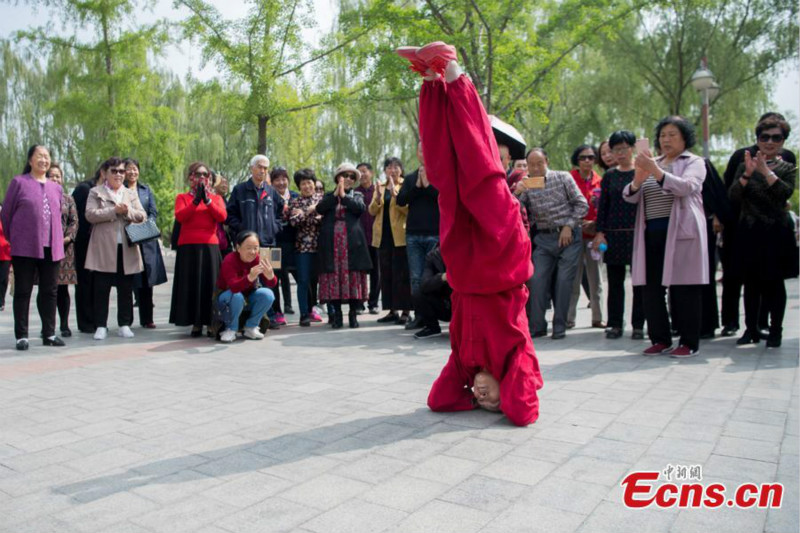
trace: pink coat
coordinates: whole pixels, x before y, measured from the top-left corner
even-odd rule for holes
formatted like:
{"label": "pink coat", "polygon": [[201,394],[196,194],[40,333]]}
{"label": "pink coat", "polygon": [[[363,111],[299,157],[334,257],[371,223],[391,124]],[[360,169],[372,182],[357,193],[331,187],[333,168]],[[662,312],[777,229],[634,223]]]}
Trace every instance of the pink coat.
{"label": "pink coat", "polygon": [[[708,284],[709,280],[706,223],[702,199],[702,185],[706,175],[706,167],[703,159],[685,150],[674,162],[672,173],[664,173],[663,190],[673,192],[674,200],[669,219],[662,283],[663,286]],[[628,184],[623,191],[623,199],[628,202],[638,204],[635,227],[632,264],[632,284],[638,286],[646,284],[645,228],[646,224],[645,211],[642,189],[632,193]]]}

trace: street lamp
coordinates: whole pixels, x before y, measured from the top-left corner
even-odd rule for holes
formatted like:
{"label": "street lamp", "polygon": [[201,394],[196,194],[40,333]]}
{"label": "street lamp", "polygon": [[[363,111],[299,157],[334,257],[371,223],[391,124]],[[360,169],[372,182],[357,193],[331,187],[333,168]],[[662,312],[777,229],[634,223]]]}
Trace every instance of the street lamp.
{"label": "street lamp", "polygon": [[710,99],[716,98],[720,91],[720,87],[715,81],[713,74],[708,68],[706,58],[703,58],[699,67],[693,74],[691,78],[692,85],[696,90],[702,94],[703,150],[704,158],[709,159],[709,105]]}

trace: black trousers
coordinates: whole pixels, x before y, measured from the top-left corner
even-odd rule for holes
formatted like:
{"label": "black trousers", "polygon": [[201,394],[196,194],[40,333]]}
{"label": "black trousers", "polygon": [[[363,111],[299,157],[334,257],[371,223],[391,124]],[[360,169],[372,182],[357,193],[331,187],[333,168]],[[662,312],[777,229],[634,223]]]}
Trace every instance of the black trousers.
{"label": "black trousers", "polygon": [[706,334],[712,334],[719,326],[719,309],[717,297],[716,282],[716,235],[713,230],[713,219],[707,219],[708,265],[709,263],[709,283],[702,286],[702,306],[701,333]]}
{"label": "black trousers", "polygon": [[[736,263],[740,261],[741,255],[736,252],[738,235],[735,229],[726,228],[723,237],[724,246],[721,250],[720,256],[723,268],[722,294],[721,301],[721,321],[724,328],[740,329],[740,299],[744,283],[744,276],[741,266]],[[768,313],[767,306],[762,306],[758,312],[758,329],[764,329],[768,328]],[[755,304],[751,300],[751,306]]]}
{"label": "black trousers", "polygon": [[435,329],[440,329],[439,321],[449,322],[452,317],[451,303],[449,297],[444,297],[438,294],[421,293],[422,291],[413,296],[416,315],[422,322],[423,326]]}
{"label": "black trousers", "polygon": [[15,278],[13,305],[15,326],[15,339],[28,338],[28,324],[30,301],[34,284],[34,273],[38,273],[39,287],[37,298],[37,308],[42,325],[41,334],[43,338],[55,336],[57,286],[57,279],[60,261],[52,261],[51,248],[45,247],[43,259],[26,257],[12,256]]}
{"label": "black trousers", "polygon": [[[610,264],[606,264],[606,268],[608,280],[607,297],[607,315],[608,317],[607,326],[611,328],[623,328],[624,322],[625,290],[624,284],[626,275],[627,265]],[[644,329],[645,317],[643,299],[643,294],[644,288],[641,286],[633,286],[633,301],[631,322],[633,329]]]}
{"label": "black trousers", "polygon": [[[666,230],[646,230],[645,237],[646,265],[646,283],[644,287],[643,300],[649,338],[653,344],[661,343],[667,345],[672,345],[671,335],[670,316],[667,309],[666,288],[662,284],[663,269],[667,234]],[[673,285],[669,289],[673,312],[672,323],[680,333],[680,344],[694,350],[698,350],[702,312],[702,285]]]}
{"label": "black trousers", "polygon": [[117,288],[117,320],[119,326],[131,326],[133,322],[133,274],[128,275],[124,274],[124,266],[122,252],[122,246],[120,243],[117,247],[117,273],[99,272],[94,272],[94,320],[97,327],[107,327],[109,310],[110,290],[114,284]]}
{"label": "black trousers", "polygon": [[377,308],[379,303],[379,299],[381,287],[381,282],[379,249],[372,246],[368,246],[369,252],[373,268],[368,272],[369,276],[369,287],[368,306],[371,308]]}
{"label": "black trousers", "polygon": [[58,285],[57,292],[57,305],[60,327],[62,331],[69,329],[69,316],[71,304],[71,300],[69,292],[69,285]]}
{"label": "black trousers", "polygon": [[785,284],[784,279],[764,279],[758,275],[746,277],[744,285],[745,324],[748,331],[755,331],[768,328],[765,323],[768,315],[770,321],[769,332],[781,334],[787,300]]}
{"label": "black trousers", "polygon": [[[146,285],[135,290],[138,303],[140,325],[144,326],[153,323],[154,310],[153,297],[153,287]],[[146,283],[146,274],[143,274],[143,283]]]}
{"label": "black trousers", "polygon": [[387,246],[379,249],[381,274],[382,308],[386,310],[409,312],[412,306],[408,260],[405,246]]}
{"label": "black trousers", "polygon": [[0,307],[5,307],[5,299],[7,291],[9,275],[11,261],[0,261]]}
{"label": "black trousers", "polygon": [[94,292],[93,288],[94,278],[94,272],[85,269],[84,267],[86,256],[88,249],[88,242],[76,241],[75,246],[75,253],[77,281],[75,293],[76,317],[78,328],[81,332],[90,333],[94,332],[95,328],[94,317]]}

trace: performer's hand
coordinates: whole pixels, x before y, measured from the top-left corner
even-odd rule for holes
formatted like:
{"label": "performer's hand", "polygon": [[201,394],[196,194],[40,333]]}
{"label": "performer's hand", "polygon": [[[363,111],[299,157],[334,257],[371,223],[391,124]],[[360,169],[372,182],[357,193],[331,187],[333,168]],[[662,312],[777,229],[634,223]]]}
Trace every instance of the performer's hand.
{"label": "performer's hand", "polygon": [[559,246],[563,248],[568,246],[572,243],[573,239],[573,229],[569,226],[564,226],[561,230],[559,237]]}

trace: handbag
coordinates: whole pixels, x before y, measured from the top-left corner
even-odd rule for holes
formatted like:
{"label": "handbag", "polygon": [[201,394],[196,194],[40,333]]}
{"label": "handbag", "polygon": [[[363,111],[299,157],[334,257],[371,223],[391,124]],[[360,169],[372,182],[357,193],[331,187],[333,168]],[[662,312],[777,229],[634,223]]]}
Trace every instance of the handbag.
{"label": "handbag", "polygon": [[125,230],[128,240],[129,246],[135,246],[160,237],[161,233],[155,222],[151,219],[147,219],[145,222],[125,225]]}

